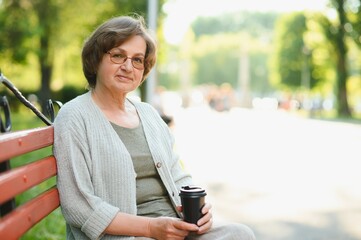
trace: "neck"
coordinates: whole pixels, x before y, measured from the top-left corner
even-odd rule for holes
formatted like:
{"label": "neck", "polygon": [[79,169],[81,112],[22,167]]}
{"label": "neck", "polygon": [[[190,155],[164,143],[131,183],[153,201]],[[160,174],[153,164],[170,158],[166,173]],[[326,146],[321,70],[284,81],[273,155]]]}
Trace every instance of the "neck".
{"label": "neck", "polygon": [[110,93],[104,94],[94,89],[91,93],[92,98],[95,103],[100,109],[104,114],[108,120],[116,124],[124,127],[133,128],[139,125],[139,118],[136,110],[134,106],[128,100],[127,102],[125,94],[123,98],[117,97],[119,98],[114,98]]}
{"label": "neck", "polygon": [[117,95],[102,91],[99,89],[93,89],[91,93],[92,97],[95,102],[101,109],[106,110],[118,110],[125,111],[126,109],[127,104],[126,97],[125,95]]}

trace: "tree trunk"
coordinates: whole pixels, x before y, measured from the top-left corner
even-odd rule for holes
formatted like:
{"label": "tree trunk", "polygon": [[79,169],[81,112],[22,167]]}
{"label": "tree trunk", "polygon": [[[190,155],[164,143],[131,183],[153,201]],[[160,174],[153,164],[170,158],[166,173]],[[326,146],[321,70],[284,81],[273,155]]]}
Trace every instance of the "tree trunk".
{"label": "tree trunk", "polygon": [[344,8],[343,3],[344,5],[344,0],[337,0],[337,8],[339,20],[339,27],[338,32],[336,37],[337,39],[337,46],[336,50],[337,54],[337,99],[338,99],[337,110],[339,116],[347,117],[351,117],[351,112],[349,106],[347,96],[347,80],[348,76],[347,65],[347,50],[345,42],[345,31],[344,27],[346,23],[346,17]]}
{"label": "tree trunk", "polygon": [[39,39],[39,46],[38,57],[40,69],[41,77],[41,86],[38,93],[39,100],[44,114],[47,114],[46,104],[47,100],[51,98],[51,93],[50,86],[52,74],[53,66],[53,50],[51,45],[51,41],[54,37],[55,30],[57,26],[52,19],[58,17],[58,10],[56,5],[54,5],[54,2],[46,0],[39,0],[35,2],[34,7],[39,23],[40,34]]}
{"label": "tree trunk", "polygon": [[51,99],[50,78],[51,80],[52,70],[52,66],[42,63],[41,64],[41,87],[39,92],[38,95],[40,103],[41,103],[42,111],[44,114],[48,114],[46,111],[46,103],[48,99]]}
{"label": "tree trunk", "polygon": [[50,84],[52,75],[52,71],[53,67],[52,62],[49,51],[49,39],[50,35],[45,34],[40,37],[40,46],[39,61],[41,76],[41,85],[40,90],[38,94],[39,100],[42,108],[42,112],[47,115],[46,108],[46,104],[47,100],[51,98],[51,93]]}

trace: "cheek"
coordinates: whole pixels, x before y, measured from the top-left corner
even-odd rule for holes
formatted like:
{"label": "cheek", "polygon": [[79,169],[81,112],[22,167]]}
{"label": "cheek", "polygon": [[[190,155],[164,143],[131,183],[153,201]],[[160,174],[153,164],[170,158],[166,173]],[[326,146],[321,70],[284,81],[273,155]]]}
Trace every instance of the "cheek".
{"label": "cheek", "polygon": [[116,71],[116,67],[113,66],[109,64],[100,64],[98,68],[98,75],[105,76],[115,73],[113,72]]}
{"label": "cheek", "polygon": [[144,81],[143,78],[143,71],[140,72],[140,71],[136,73],[136,77],[140,84]]}

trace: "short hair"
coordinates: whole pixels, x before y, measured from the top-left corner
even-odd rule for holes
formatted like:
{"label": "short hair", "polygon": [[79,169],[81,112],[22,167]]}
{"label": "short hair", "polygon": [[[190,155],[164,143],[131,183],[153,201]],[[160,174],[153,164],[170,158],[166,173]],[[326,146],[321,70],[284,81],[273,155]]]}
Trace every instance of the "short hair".
{"label": "short hair", "polygon": [[155,65],[157,52],[155,39],[146,27],[143,17],[139,16],[134,17],[126,16],[121,16],[112,18],[97,27],[87,40],[85,42],[82,52],[82,60],[83,72],[88,82],[89,88],[94,88],[96,84],[97,71],[104,54],[108,52],[111,49],[120,45],[128,39],[137,35],[142,37],[146,43],[146,50],[144,62],[144,71],[142,81],[143,82],[148,75],[153,66]]}

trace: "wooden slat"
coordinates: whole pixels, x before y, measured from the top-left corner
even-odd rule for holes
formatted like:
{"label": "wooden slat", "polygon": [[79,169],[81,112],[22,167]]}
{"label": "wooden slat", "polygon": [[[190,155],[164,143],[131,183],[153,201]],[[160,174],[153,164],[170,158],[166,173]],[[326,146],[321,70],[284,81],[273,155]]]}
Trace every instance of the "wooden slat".
{"label": "wooden slat", "polygon": [[59,206],[59,196],[57,188],[53,188],[35,198],[23,205],[17,208],[13,211],[0,220],[0,233],[1,239],[12,240],[20,238],[21,236],[33,226],[48,215]]}
{"label": "wooden slat", "polygon": [[1,204],[10,199],[30,188],[36,185],[53,176],[55,176],[57,171],[55,158],[52,156],[50,156],[31,163],[17,168],[0,174],[0,204]]}
{"label": "wooden slat", "polygon": [[27,130],[25,130],[9,133],[0,134],[0,162],[2,162],[13,157],[39,149],[52,145],[54,140],[54,131],[53,126],[49,126],[45,127]]}

